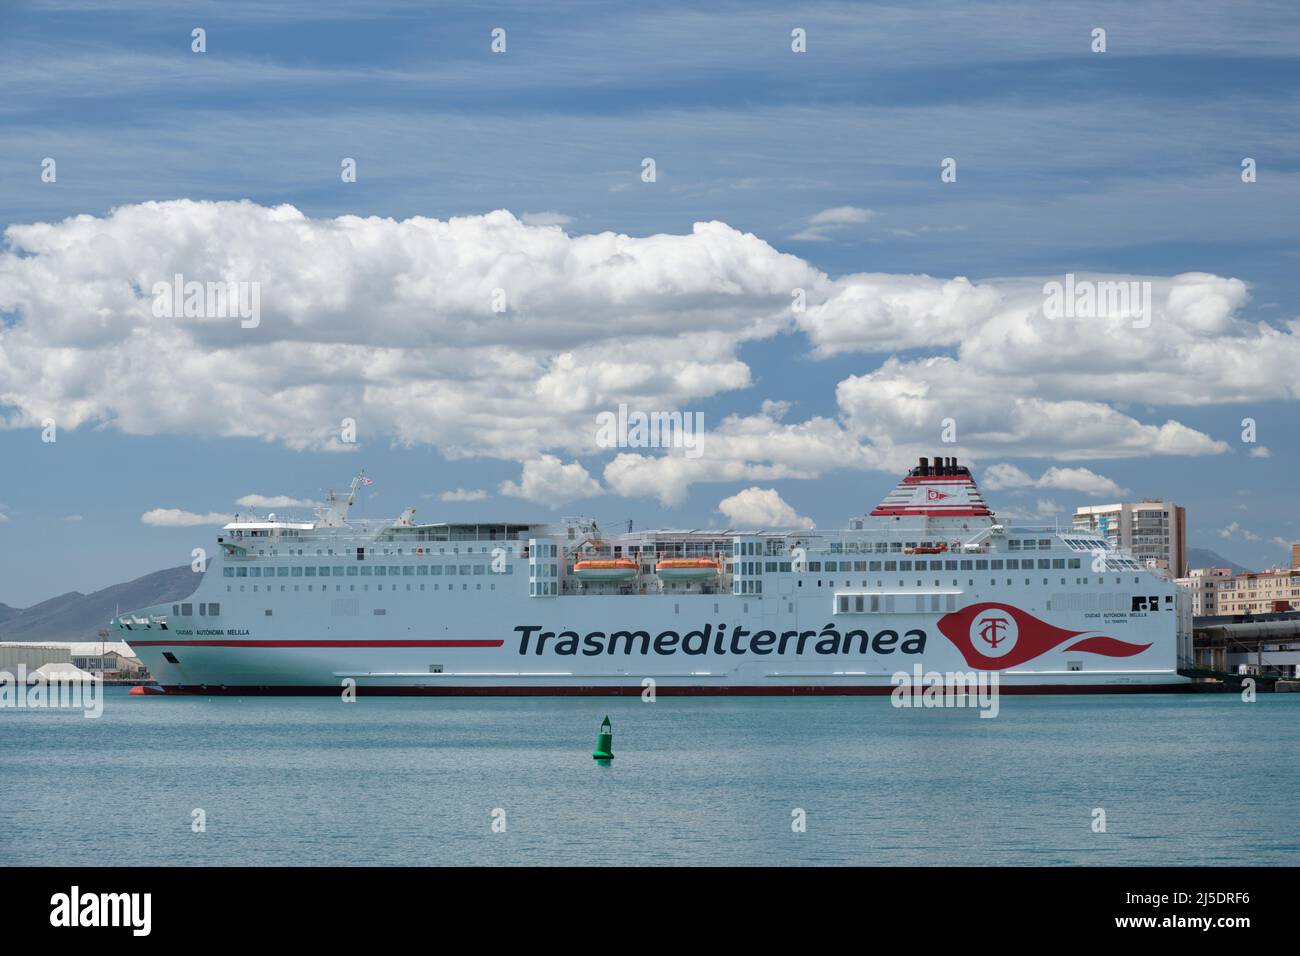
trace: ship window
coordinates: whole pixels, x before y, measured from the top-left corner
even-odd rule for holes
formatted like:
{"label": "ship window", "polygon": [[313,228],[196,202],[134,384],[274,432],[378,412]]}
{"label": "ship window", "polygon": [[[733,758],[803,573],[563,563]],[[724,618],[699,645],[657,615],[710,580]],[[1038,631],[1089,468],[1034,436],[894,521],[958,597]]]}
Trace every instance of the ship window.
{"label": "ship window", "polygon": [[881,571],[882,567],[882,563],[879,561],[869,561],[868,564],[868,570],[873,572],[877,572]]}
{"label": "ship window", "polygon": [[289,568],[286,566],[281,566],[276,569],[276,577],[284,577],[289,576]]}
{"label": "ship window", "polygon": [[296,566],[291,569],[291,577],[299,577],[303,576],[303,568],[300,566]]}
{"label": "ship window", "polygon": [[207,603],[200,603],[198,606],[200,616],[206,616],[207,608]]}
{"label": "ship window", "polygon": [[318,570],[319,576],[326,577],[330,575],[329,567],[319,567]]}
{"label": "ship window", "polygon": [[838,596],[838,608],[840,613],[847,613],[849,610],[849,596]]}
{"label": "ship window", "polygon": [[1065,559],[1052,559],[1052,565],[1053,569],[1061,569],[1065,568]]}
{"label": "ship window", "polygon": [[459,565],[459,574],[463,576],[467,576],[471,574],[471,565],[466,564],[464,565]]}
{"label": "ship window", "polygon": [[435,576],[439,576],[443,574],[443,565],[434,565],[430,567],[429,573]]}
{"label": "ship window", "polygon": [[884,564],[884,571],[896,571],[898,562],[894,561],[885,561]]}
{"label": "ship window", "polygon": [[1077,569],[1081,568],[1081,559],[1077,558],[1070,558],[1068,566],[1073,569]]}
{"label": "ship window", "polygon": [[486,566],[481,564],[477,564],[472,567],[474,568],[473,573],[475,575],[481,575],[485,574],[486,570]]}
{"label": "ship window", "polygon": [[346,569],[347,576],[358,576],[358,567],[355,565],[349,565]]}
{"label": "ship window", "polygon": [[209,603],[209,616],[218,616],[220,613],[220,607],[219,603]]}
{"label": "ship window", "polygon": [[174,604],[172,612],[174,616],[180,616],[180,609],[179,604]]}
{"label": "ship window", "polygon": [[1050,559],[1038,559],[1038,569],[1049,569],[1051,565]]}
{"label": "ship window", "polygon": [[989,570],[989,562],[986,560],[977,560],[975,563],[975,570]]}
{"label": "ship window", "polygon": [[264,615],[268,617],[273,616],[273,612],[272,609],[265,609],[264,614]]}
{"label": "ship window", "polygon": [[309,566],[305,568],[305,576],[317,576],[317,568],[314,566]]}
{"label": "ship window", "polygon": [[1051,539],[1038,539],[1038,546],[1040,550],[1050,550],[1052,546],[1052,542]]}
{"label": "ship window", "polygon": [[234,577],[234,568],[228,566],[223,568],[223,577]]}
{"label": "ship window", "polygon": [[898,570],[903,571],[912,571],[912,561],[899,561],[898,564]]}
{"label": "ship window", "polygon": [[374,616],[386,616],[386,609],[382,608],[376,608],[372,611]]}
{"label": "ship window", "polygon": [[[338,566],[333,566],[332,573],[333,576],[344,576],[345,571],[344,566],[340,565]],[[351,568],[352,566],[348,566]]]}
{"label": "ship window", "polygon": [[808,572],[817,572],[821,570],[821,562],[808,562],[807,567]]}
{"label": "ship window", "polygon": [[1019,539],[1010,539],[1008,542],[1008,550],[1013,551],[1017,551],[1021,549],[1021,543]]}
{"label": "ship window", "polygon": [[972,560],[961,560],[960,563],[960,570],[972,570]]}
{"label": "ship window", "polygon": [[189,617],[193,615],[193,605],[190,603],[181,603],[181,616],[185,617]]}
{"label": "ship window", "polygon": [[416,573],[421,576],[428,576],[428,567],[425,565],[420,565],[418,568]]}

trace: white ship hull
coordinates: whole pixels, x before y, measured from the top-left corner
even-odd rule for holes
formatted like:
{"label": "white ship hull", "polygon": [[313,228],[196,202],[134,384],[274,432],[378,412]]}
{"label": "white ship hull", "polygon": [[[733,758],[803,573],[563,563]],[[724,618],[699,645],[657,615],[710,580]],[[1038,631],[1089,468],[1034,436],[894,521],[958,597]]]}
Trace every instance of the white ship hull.
{"label": "white ship hull", "polygon": [[[1078,634],[1029,661],[1003,668],[973,667],[944,631],[945,615],[835,615],[826,596],[771,602],[800,608],[794,615],[764,612],[762,600],[746,602],[731,595],[561,597],[542,602],[519,600],[523,607],[513,615],[499,606],[483,618],[468,606],[472,592],[412,591],[383,596],[387,619],[397,618],[400,605],[410,604],[410,624],[380,628],[358,621],[322,623],[311,629],[273,627],[251,619],[204,627],[199,619],[172,619],[166,632],[154,627],[127,635],[134,649],[162,687],[171,692],[221,693],[338,693],[351,682],[367,693],[469,695],[641,694],[649,681],[661,694],[866,694],[891,692],[898,674],[997,671],[1003,692],[1083,692],[1185,688],[1188,682],[1177,675],[1172,611],[1108,616],[1105,623],[1064,613],[1046,622]],[[1091,635],[1123,635],[1124,644],[1150,647],[1121,658],[1068,650]],[[480,618],[473,626],[456,623],[468,617]],[[278,607],[270,620],[289,615]]]}

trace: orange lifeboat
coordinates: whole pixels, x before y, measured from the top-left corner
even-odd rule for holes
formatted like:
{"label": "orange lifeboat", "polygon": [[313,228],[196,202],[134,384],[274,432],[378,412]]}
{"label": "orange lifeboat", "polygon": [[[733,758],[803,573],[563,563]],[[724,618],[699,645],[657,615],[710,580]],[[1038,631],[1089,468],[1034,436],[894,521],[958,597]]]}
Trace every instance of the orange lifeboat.
{"label": "orange lifeboat", "polygon": [[921,546],[910,548],[905,548],[903,553],[912,554],[937,554],[947,552],[948,548],[946,544],[941,544],[937,546]]}
{"label": "orange lifeboat", "polygon": [[635,561],[628,559],[589,559],[576,562],[573,571],[575,577],[581,581],[602,582],[616,582],[630,580],[637,576],[639,568]]}
{"label": "orange lifeboat", "polygon": [[670,558],[661,560],[656,565],[656,572],[661,580],[673,582],[701,581],[714,579],[718,576],[720,568],[719,560],[712,558]]}

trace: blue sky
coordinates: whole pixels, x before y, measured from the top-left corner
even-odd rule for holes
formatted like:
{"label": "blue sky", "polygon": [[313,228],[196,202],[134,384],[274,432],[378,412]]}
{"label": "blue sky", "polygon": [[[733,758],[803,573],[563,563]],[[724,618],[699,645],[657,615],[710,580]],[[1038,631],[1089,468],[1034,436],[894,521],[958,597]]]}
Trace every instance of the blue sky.
{"label": "blue sky", "polygon": [[[475,217],[500,209],[561,221],[566,235],[689,236],[696,222],[720,221],[829,275],[966,276],[974,283],[1090,272],[1162,277],[1196,272],[1244,282],[1250,291],[1231,307],[1234,322],[1286,331],[1297,316],[1300,189],[1300,12],[1291,4],[956,3],[695,5],[334,3],[96,3],[0,4],[0,224],[18,227],[158,200],[248,200],[267,208],[290,203],[308,217]],[[156,507],[227,513],[248,493],[312,498],[364,467],[377,481],[359,513],[392,514],[413,503],[424,518],[526,518],[590,512],[606,522],[699,527],[732,524],[718,502],[752,485],[775,489],[794,511],[827,528],[875,504],[897,480],[891,465],[823,467],[804,479],[791,467],[693,483],[670,509],[652,494],[620,494],[606,475],[603,494],[555,506],[497,491],[546,448],[448,456],[443,442],[377,428],[352,455],[291,445],[283,436],[237,437],[197,415],[149,428],[135,423],[87,381],[63,381],[50,393],[69,406],[84,398],[95,410],[48,445],[24,416],[23,388],[43,389],[11,369],[0,410],[12,427],[0,429],[0,601],[22,607],[70,589],[86,591],[187,560],[191,547],[210,545],[214,528],[149,526],[140,516]],[[1129,368],[1107,395],[1079,394],[1151,426],[1172,420],[1227,446],[1213,453],[1108,453],[1065,459],[1033,441],[970,448],[980,468],[1006,462],[1035,477],[1056,464],[1087,468],[1137,497],[1166,496],[1188,507],[1191,542],[1255,567],[1284,560],[1283,542],[1300,536],[1290,479],[1297,471],[1293,387],[1283,378],[1255,390],[1217,385],[1200,402],[1158,401]],[[844,416],[836,383],[874,373],[893,355],[906,364],[956,352],[956,342],[867,343],[829,356],[816,356],[806,330],[738,337],[733,358],[748,368],[748,383],[689,398],[710,425],[730,416],[756,416],[764,401],[788,403],[785,422]],[[995,509],[1046,516],[1109,499],[1047,484],[988,491]],[[606,458],[568,449],[552,451],[600,480]],[[1242,417],[1253,417],[1269,457],[1252,457],[1239,437]],[[10,333],[40,317],[0,307],[0,332]],[[440,502],[436,495],[454,488],[485,489],[484,501]],[[83,339],[65,333],[63,347],[100,348],[91,315]],[[942,158],[958,158],[958,182],[939,183]],[[340,157],[357,159],[358,182],[340,182]],[[58,182],[40,182],[41,158],[57,158]],[[507,29],[507,53],[489,52],[492,28]],[[1257,159],[1259,181],[1241,183],[1240,160]],[[193,27],[207,29],[207,53],[189,52]],[[792,28],[808,31],[808,53],[790,52]],[[1103,377],[1106,363],[1084,349],[1077,361]],[[1089,51],[1092,28],[1107,30],[1107,52]],[[655,157],[658,182],[639,181],[645,156]],[[135,364],[148,364],[149,341],[133,341]],[[1054,398],[1073,397],[1063,371]],[[852,209],[817,227],[819,212]],[[1014,398],[1016,375],[997,380]]]}

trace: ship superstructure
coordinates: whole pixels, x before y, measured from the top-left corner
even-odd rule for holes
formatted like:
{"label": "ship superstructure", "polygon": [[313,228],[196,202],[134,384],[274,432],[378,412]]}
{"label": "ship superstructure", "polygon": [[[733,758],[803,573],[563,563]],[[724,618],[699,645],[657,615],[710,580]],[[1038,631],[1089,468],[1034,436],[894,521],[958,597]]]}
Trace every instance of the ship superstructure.
{"label": "ship superstructure", "polygon": [[640,694],[650,682],[664,694],[861,694],[890,692],[897,673],[997,671],[1003,691],[1042,692],[1176,689],[1188,685],[1176,669],[1190,655],[1190,608],[1169,579],[1092,534],[1065,529],[1015,528],[998,523],[967,468],[950,458],[922,459],[876,508],[835,531],[647,530],[605,534],[590,517],[533,523],[420,523],[411,508],[393,521],[351,519],[359,478],[345,497],[331,495],[312,521],[238,517],[221,530],[214,559],[190,599],[119,616],[113,623],[169,693],[337,693],[352,682],[366,694]]}

